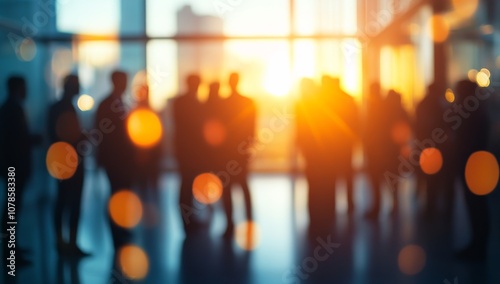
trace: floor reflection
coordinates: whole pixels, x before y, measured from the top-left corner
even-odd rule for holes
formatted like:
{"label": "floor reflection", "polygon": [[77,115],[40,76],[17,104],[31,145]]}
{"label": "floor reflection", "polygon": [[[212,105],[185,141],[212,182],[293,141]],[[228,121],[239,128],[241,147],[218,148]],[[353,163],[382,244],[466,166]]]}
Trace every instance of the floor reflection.
{"label": "floor reflection", "polygon": [[[500,259],[499,242],[491,241],[489,259],[486,263],[460,262],[453,257],[452,251],[468,241],[468,226],[463,217],[463,201],[458,196],[454,225],[445,226],[438,220],[422,219],[418,214],[411,183],[403,187],[400,197],[400,213],[390,215],[390,208],[383,208],[384,214],[376,221],[365,220],[361,215],[368,207],[371,198],[363,175],[358,175],[355,183],[359,205],[355,216],[349,217],[346,211],[345,191],[339,190],[336,222],[329,234],[313,236],[307,234],[306,183],[301,177],[294,181],[288,175],[254,174],[250,179],[255,209],[255,225],[242,223],[244,215],[242,195],[235,194],[235,220],[239,220],[241,229],[236,231],[236,240],[228,240],[221,237],[225,228],[225,220],[219,203],[212,206],[212,225],[194,236],[184,237],[177,208],[178,180],[175,174],[162,175],[158,200],[149,200],[144,219],[134,231],[130,244],[143,250],[147,263],[138,264],[137,254],[126,264],[131,266],[125,274],[119,255],[114,253],[106,213],[105,201],[109,196],[104,175],[99,172],[90,172],[85,183],[81,230],[78,242],[83,250],[90,252],[91,256],[75,261],[57,255],[52,219],[54,195],[35,190],[37,182],[42,185],[43,176],[35,177],[23,217],[24,223],[19,226],[19,242],[30,250],[31,265],[18,268],[17,283],[249,283],[441,283],[457,279],[459,283],[500,283],[500,272],[494,266]],[[145,279],[135,281],[130,279],[130,273],[144,273],[145,268]],[[500,230],[494,225],[491,240],[499,239]],[[500,200],[499,193],[495,192],[491,199]],[[498,222],[499,211],[497,207],[494,222]]]}

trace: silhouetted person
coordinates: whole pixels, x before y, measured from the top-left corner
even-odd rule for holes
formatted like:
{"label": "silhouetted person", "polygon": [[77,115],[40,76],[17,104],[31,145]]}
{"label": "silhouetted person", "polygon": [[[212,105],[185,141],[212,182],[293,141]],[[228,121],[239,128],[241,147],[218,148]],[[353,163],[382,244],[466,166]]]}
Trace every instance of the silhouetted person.
{"label": "silhouetted person", "polygon": [[[158,141],[157,143],[148,147],[142,147],[136,146],[134,159],[136,167],[134,172],[135,182],[139,191],[144,194],[146,198],[156,202],[158,201],[158,181],[160,174],[160,164],[162,155],[161,146],[161,141]],[[150,111],[153,111],[150,106],[149,101],[149,87],[146,85],[137,86],[136,93],[137,107],[133,110],[146,109]]]}
{"label": "silhouetted person", "polygon": [[225,169],[231,175],[228,186],[224,190],[223,200],[226,212],[227,222],[226,236],[231,236],[234,228],[233,217],[233,210],[231,194],[234,186],[239,185],[242,189],[245,206],[246,220],[253,221],[251,195],[248,180],[249,163],[252,157],[249,151],[255,140],[256,107],[254,101],[240,94],[238,87],[240,78],[238,73],[232,73],[229,77],[229,85],[231,89],[230,95],[225,102],[225,111],[227,114],[227,119],[228,143],[226,144]]}
{"label": "silhouetted person", "polygon": [[216,173],[224,169],[226,161],[225,158],[225,147],[227,144],[227,139],[230,134],[229,130],[227,128],[227,116],[225,112],[227,112],[225,102],[220,96],[219,92],[220,88],[220,83],[214,82],[209,85],[209,92],[207,100],[203,105],[203,112],[199,115],[203,116],[203,122],[202,129],[205,143],[206,157],[203,162],[204,171]]}
{"label": "silhouetted person", "polygon": [[[428,93],[416,108],[415,135],[417,140],[421,142],[429,139],[434,140],[436,131],[443,133],[442,137],[448,137],[443,141],[434,141],[436,148],[441,152],[443,159],[443,165],[439,172],[432,174],[425,174],[419,167],[417,175],[417,188],[421,193],[425,194],[425,217],[435,219],[442,203],[443,223],[451,231],[451,226],[454,195],[454,167],[455,163],[454,150],[455,143],[450,126],[443,120],[443,114],[448,106],[452,105],[445,101],[445,95],[444,90],[440,90],[437,84],[431,84],[428,88]],[[420,156],[422,150],[417,147],[412,151],[418,151]]]}
{"label": "silhouetted person", "polygon": [[306,164],[305,173],[308,183],[308,206],[310,223],[309,224],[309,236],[314,237],[319,235],[328,233],[332,227],[335,214],[335,178],[332,173],[332,167],[335,163],[334,152],[332,148],[336,139],[335,134],[331,131],[335,122],[331,112],[330,106],[332,105],[331,86],[331,78],[323,77],[321,91],[319,94],[310,96],[303,94],[304,99],[300,101],[297,107],[297,129],[298,135],[297,142],[305,160]]}
{"label": "silhouetted person", "polygon": [[[400,175],[398,167],[400,163],[399,157],[406,153],[402,152],[408,144],[411,137],[411,130],[409,117],[401,102],[401,95],[394,90],[390,90],[385,100],[383,109],[385,114],[384,118],[385,120],[384,125],[386,126],[381,129],[386,146],[379,150],[384,151],[385,159],[385,165],[384,170],[396,175]],[[397,214],[399,207],[398,197],[399,195],[399,179],[391,179],[389,188],[392,192],[393,198],[393,204],[392,213]],[[388,183],[387,176],[385,176],[386,178],[385,182]]]}
{"label": "silhouetted person", "polygon": [[181,215],[185,232],[189,233],[199,228],[199,222],[194,218],[195,208],[193,205],[193,198],[192,185],[194,178],[203,171],[203,163],[205,159],[205,145],[202,126],[203,120],[202,112],[203,108],[197,97],[201,78],[197,75],[190,75],[187,79],[187,85],[188,89],[186,94],[179,96],[173,100],[172,106],[174,119],[174,150],[181,179],[179,198],[179,203]]}
{"label": "silhouetted person", "polygon": [[[111,76],[113,87],[111,94],[100,103],[97,111],[95,123],[95,129],[105,129],[102,135],[102,140],[97,149],[97,161],[98,165],[104,168],[110,182],[111,191],[111,195],[123,189],[130,189],[132,184],[134,160],[134,147],[127,133],[126,119],[128,114],[127,108],[123,102],[122,97],[127,87],[127,74],[121,71],[114,71]],[[116,251],[126,240],[128,232],[115,224],[110,218],[110,223],[115,249]]]}
{"label": "silhouetted person", "polygon": [[359,122],[357,106],[353,98],[341,89],[339,78],[329,78],[330,84],[327,96],[331,96],[330,105],[331,114],[333,119],[332,121],[331,130],[335,136],[334,144],[331,145],[334,157],[333,172],[333,177],[335,177],[336,181],[340,178],[344,178],[346,185],[348,210],[349,214],[354,212],[354,189],[353,185],[354,173],[352,165],[353,147],[358,139],[359,131]]}
{"label": "silhouetted person", "polygon": [[365,214],[370,218],[377,218],[380,212],[381,184],[384,180],[384,162],[386,158],[383,150],[386,146],[385,136],[388,135],[385,130],[384,119],[383,99],[381,95],[380,84],[378,83],[373,83],[370,87],[370,91],[368,99],[366,115],[364,121],[363,142],[366,161],[366,167],[373,194],[373,203],[372,208]]}
{"label": "silhouetted person", "polygon": [[[471,259],[485,259],[487,252],[488,238],[490,230],[489,226],[490,220],[490,212],[487,197],[474,194],[468,187],[465,178],[465,170],[468,158],[476,151],[487,150],[489,136],[490,122],[487,111],[486,105],[487,101],[478,101],[477,109],[466,113],[470,114],[462,117],[460,125],[456,123],[452,127],[456,131],[457,137],[457,149],[456,153],[457,161],[457,173],[460,177],[465,193],[465,199],[472,229],[472,239],[468,247],[461,251],[457,256]],[[456,99],[455,104],[462,107],[462,113],[464,107],[467,103],[469,97],[475,96],[479,88],[477,84],[468,80],[462,80],[457,83],[456,88]]]}
{"label": "silhouetted person", "polygon": [[193,235],[187,237],[184,241],[182,247],[182,253],[180,261],[180,279],[179,283],[185,284],[208,283],[230,283],[239,284],[250,283],[248,272],[248,268],[251,252],[247,251],[236,253],[233,243],[223,239],[218,239],[205,235]]}
{"label": "silhouetted person", "polygon": [[[82,156],[80,155],[74,175],[68,179],[58,181],[57,198],[55,213],[55,225],[58,250],[62,253],[68,253],[82,255],[86,255],[77,247],[78,228],[82,198],[84,175],[84,161],[80,160]],[[84,139],[76,111],[73,105],[73,98],[79,94],[80,89],[79,78],[74,75],[69,75],[64,78],[62,99],[51,106],[49,110],[48,131],[51,144],[62,141],[72,145],[75,150],[77,149],[77,144]],[[69,236],[67,239],[64,237],[65,227],[68,227]]]}
{"label": "silhouetted person", "polygon": [[[15,175],[15,199],[13,203],[16,208],[15,221],[22,222],[19,218],[23,209],[22,204],[26,184],[32,173],[32,151],[33,145],[38,143],[39,137],[30,135],[29,128],[23,108],[23,103],[27,96],[26,83],[23,77],[19,76],[10,76],[7,81],[7,91],[8,95],[7,99],[0,108],[0,176],[7,187],[4,196],[7,197],[7,191],[10,192],[8,182],[13,181],[8,179],[8,168],[13,167]],[[10,252],[11,248],[8,248],[7,235],[7,228],[9,220],[8,211],[7,200],[4,199],[3,212],[1,230],[3,253],[4,257],[2,262],[6,263],[6,258],[10,256]],[[23,251],[17,242],[16,247],[16,265],[21,265],[29,263],[22,255]],[[5,271],[6,278],[9,277]]]}

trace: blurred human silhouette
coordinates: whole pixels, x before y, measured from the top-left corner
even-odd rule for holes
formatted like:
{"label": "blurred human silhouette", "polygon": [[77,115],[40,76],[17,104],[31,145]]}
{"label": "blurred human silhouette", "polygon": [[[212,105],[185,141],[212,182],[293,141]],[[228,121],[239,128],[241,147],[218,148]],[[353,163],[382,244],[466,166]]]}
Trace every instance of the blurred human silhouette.
{"label": "blurred human silhouette", "polygon": [[[121,71],[114,71],[111,76],[113,87],[111,94],[102,101],[99,106],[96,114],[95,125],[95,129],[104,129],[104,134],[101,133],[97,139],[99,141],[97,151],[97,161],[98,165],[104,168],[110,182],[111,194],[112,195],[120,190],[131,188],[134,169],[134,148],[127,134],[126,118],[128,114],[128,110],[123,101],[122,98],[127,87],[127,74]],[[118,249],[126,240],[128,236],[128,232],[115,224],[110,218],[109,220],[111,228],[115,249]]]}
{"label": "blurred human silhouette", "polygon": [[[40,142],[40,137],[37,135],[31,135],[26,117],[24,112],[23,105],[27,95],[27,91],[25,79],[21,76],[12,76],[7,79],[7,99],[0,108],[0,164],[2,168],[0,175],[6,186],[10,182],[7,169],[11,167],[15,168],[15,201],[13,202],[16,209],[16,221],[23,222],[19,219],[23,210],[22,203],[25,193],[26,185],[32,173],[32,147]],[[26,251],[16,244],[16,264],[21,265],[29,263],[24,254]],[[7,202],[4,202],[2,221],[2,237],[6,232],[9,219]],[[10,248],[8,248],[8,242],[2,239],[4,260],[9,256]],[[7,188],[4,196],[7,196]]]}
{"label": "blurred human silhouette", "polygon": [[308,184],[309,236],[314,238],[319,235],[328,233],[332,228],[335,211],[335,178],[332,172],[333,166],[335,162],[334,152],[332,146],[335,142],[335,133],[331,131],[335,122],[334,117],[331,112],[332,98],[332,79],[326,76],[322,78],[321,91],[315,95],[311,95],[303,94],[296,109],[297,113],[297,142],[305,160],[306,164],[305,173]]}
{"label": "blurred human silhouette", "polygon": [[[382,128],[386,147],[379,150],[384,151],[385,161],[384,170],[399,176],[400,175],[398,167],[400,163],[399,157],[406,155],[405,150],[409,146],[409,142],[411,138],[411,129],[409,117],[401,102],[401,94],[391,89],[388,93],[384,103],[383,109],[385,114],[384,121],[385,128]],[[397,215],[399,208],[399,179],[390,179],[389,189],[392,191],[393,201],[392,213]],[[384,182],[388,183],[387,176]]]}
{"label": "blurred human silhouette", "polygon": [[202,106],[204,111],[200,114],[203,118],[203,123],[202,128],[205,145],[206,153],[205,152],[206,158],[203,162],[204,171],[216,173],[223,170],[226,162],[224,158],[225,145],[227,144],[227,137],[229,133],[226,125],[227,123],[227,118],[225,115],[225,101],[221,98],[219,93],[220,87],[220,82],[214,82],[209,85],[209,93],[206,101]]}
{"label": "blurred human silhouette", "polygon": [[[135,167],[134,175],[135,179],[134,181],[137,188],[144,195],[146,200],[149,200],[154,202],[158,201],[158,181],[160,173],[160,165],[162,154],[160,141],[150,147],[145,148],[136,146],[134,159]],[[149,88],[147,84],[142,84],[137,87],[135,96],[137,103],[136,109],[146,109],[152,111],[149,101]]]}
{"label": "blurred human silhouette", "polygon": [[[77,247],[77,240],[82,199],[84,175],[84,162],[80,156],[77,167],[73,176],[68,179],[58,181],[57,198],[55,213],[55,225],[58,251],[62,253],[67,253],[81,255],[87,255]],[[79,79],[76,75],[69,75],[64,78],[62,98],[51,106],[49,110],[48,125],[48,130],[50,143],[53,143],[62,141],[72,145],[75,150],[77,149],[77,144],[84,139],[76,111],[73,105],[73,98],[78,95],[80,90]],[[69,235],[66,239],[64,232],[69,231]]]}
{"label": "blurred human silhouette", "polygon": [[207,283],[234,283],[239,284],[250,283],[248,272],[249,261],[251,256],[249,251],[236,253],[232,243],[226,240],[213,238],[207,235],[202,234],[189,236],[184,240],[180,262],[180,283],[184,284]]}
{"label": "blurred human silhouette", "polygon": [[332,117],[332,121],[331,130],[336,137],[331,146],[334,157],[333,174],[336,183],[342,177],[345,181],[347,192],[347,197],[348,211],[351,215],[354,211],[354,189],[353,185],[354,173],[352,165],[353,147],[358,139],[359,131],[359,122],[357,106],[354,100],[351,96],[341,89],[339,78],[329,78],[329,87],[327,96],[331,96],[330,103],[330,109]]}
{"label": "blurred human silhouette", "polygon": [[385,158],[383,149],[385,149],[386,145],[385,135],[386,135],[384,120],[385,115],[383,107],[383,100],[379,83],[373,83],[370,87],[370,91],[368,96],[368,100],[366,114],[364,120],[363,141],[368,175],[372,189],[373,199],[373,204],[371,209],[367,212],[366,216],[373,219],[378,217],[380,209],[381,190],[381,184],[384,179],[384,164]]}
{"label": "blurred human silhouette", "polygon": [[[435,136],[436,131],[443,132],[442,137],[447,137],[446,141],[434,141],[436,148],[441,152],[443,159],[443,164],[441,169],[436,174],[425,174],[419,167],[417,175],[417,189],[419,194],[425,196],[425,216],[429,219],[435,219],[439,211],[442,211],[442,224],[451,230],[451,225],[454,195],[454,170],[455,160],[454,153],[455,141],[450,126],[442,118],[448,104],[445,100],[444,90],[440,90],[438,85],[433,83],[429,85],[427,94],[418,105],[416,108],[415,133],[416,138],[420,143]],[[422,150],[417,147],[412,151],[418,151],[420,157]]]}
{"label": "blurred human silhouette", "polygon": [[186,93],[177,97],[172,101],[172,105],[174,120],[174,152],[176,159],[181,180],[179,196],[179,207],[186,235],[200,228],[200,222],[195,219],[195,210],[193,200],[192,184],[195,177],[203,171],[206,152],[202,126],[203,120],[203,114],[202,116],[203,107],[197,96],[201,78],[197,75],[189,75],[186,81],[188,89]]}
{"label": "blurred human silhouette", "polygon": [[[457,148],[456,152],[457,164],[457,173],[459,176],[463,187],[472,230],[472,239],[468,246],[458,254],[459,257],[470,259],[484,259],[487,253],[488,239],[490,228],[490,213],[487,196],[476,195],[469,190],[465,178],[465,170],[468,158],[476,151],[487,150],[489,136],[490,124],[486,105],[486,101],[479,101],[476,108],[463,117],[460,124],[454,124],[457,137]],[[456,96],[455,105],[460,108],[467,104],[468,99],[476,95],[479,88],[477,84],[468,80],[460,80],[456,86]]]}
{"label": "blurred human silhouette", "polygon": [[255,140],[256,107],[254,101],[240,94],[238,88],[240,77],[238,73],[231,73],[229,77],[229,84],[231,91],[230,95],[225,101],[225,107],[224,112],[227,113],[227,130],[229,134],[225,145],[224,168],[230,172],[230,177],[229,182],[224,190],[223,199],[227,220],[227,228],[224,236],[232,236],[234,228],[232,197],[232,191],[237,184],[241,187],[244,199],[246,219],[249,221],[253,220],[251,195],[248,180],[249,162],[252,157],[249,151]]}

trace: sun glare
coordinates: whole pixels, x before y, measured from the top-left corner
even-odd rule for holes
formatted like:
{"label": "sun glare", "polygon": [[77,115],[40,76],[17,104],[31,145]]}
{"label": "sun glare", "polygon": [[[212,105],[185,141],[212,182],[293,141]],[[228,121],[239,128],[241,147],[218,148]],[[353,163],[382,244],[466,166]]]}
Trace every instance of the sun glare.
{"label": "sun glare", "polygon": [[290,93],[291,85],[291,72],[289,66],[289,62],[283,58],[279,58],[282,60],[273,60],[269,65],[265,74],[264,79],[264,89],[270,94],[275,96],[282,97]]}

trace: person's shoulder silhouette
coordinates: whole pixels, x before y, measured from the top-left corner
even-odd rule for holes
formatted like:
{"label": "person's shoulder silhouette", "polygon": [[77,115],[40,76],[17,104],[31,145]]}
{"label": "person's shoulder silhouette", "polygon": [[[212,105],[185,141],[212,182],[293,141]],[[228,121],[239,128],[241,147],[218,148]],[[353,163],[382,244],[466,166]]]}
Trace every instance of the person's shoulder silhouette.
{"label": "person's shoulder silhouette", "polygon": [[[22,76],[12,76],[7,79],[7,89],[8,95],[7,99],[0,108],[0,160],[5,170],[8,167],[15,167],[16,171],[16,176],[22,179],[27,179],[31,173],[31,156],[32,144],[28,125],[22,104],[26,98],[27,94],[26,81]],[[3,175],[7,171],[2,171]]]}
{"label": "person's shoulder silhouette", "polygon": [[104,135],[102,141],[98,147],[97,159],[99,164],[107,168],[118,166],[129,167],[133,147],[127,134],[126,125],[126,120],[128,113],[127,108],[122,98],[127,88],[127,74],[122,71],[114,71],[111,75],[111,79],[113,86],[111,93],[100,104],[97,111],[95,125],[97,129],[104,123],[112,125],[113,131]]}
{"label": "person's shoulder silhouette", "polygon": [[50,106],[49,113],[49,138],[51,143],[59,141],[64,141],[76,146],[77,142],[81,139],[81,130],[76,111],[72,103],[72,99],[79,93],[79,78],[75,75],[69,75],[64,78],[63,87],[63,94],[62,98]]}

